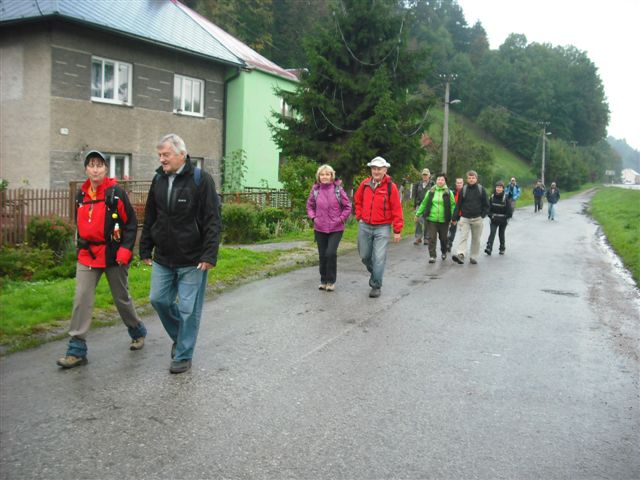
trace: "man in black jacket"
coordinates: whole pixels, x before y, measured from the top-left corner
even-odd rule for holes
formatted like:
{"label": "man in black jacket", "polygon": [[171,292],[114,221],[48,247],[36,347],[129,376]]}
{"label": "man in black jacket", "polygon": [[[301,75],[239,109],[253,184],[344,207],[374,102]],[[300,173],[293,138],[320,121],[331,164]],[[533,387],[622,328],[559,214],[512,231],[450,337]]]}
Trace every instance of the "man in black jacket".
{"label": "man in black jacket", "polygon": [[158,314],[166,331],[172,340],[170,373],[181,373],[190,369],[198,331],[207,282],[208,270],[216,266],[221,230],[221,221],[219,213],[219,200],[213,179],[209,174],[192,165],[184,141],[174,133],[162,138],[157,146],[160,164],[152,183],[146,202],[144,223],[140,243],[140,256],[143,262],[153,266],[151,281],[150,302]]}
{"label": "man in black jacket", "polygon": [[[422,180],[414,184],[412,190],[413,204],[416,211],[421,204],[425,195],[434,184],[430,179],[430,171],[428,168],[424,168],[422,172]],[[414,245],[418,245],[424,241],[425,247],[427,244],[427,235],[426,228],[424,228],[425,220],[422,216],[416,219]]]}
{"label": "man in black jacket", "polygon": [[477,172],[470,170],[467,174],[467,185],[464,186],[455,209],[453,219],[457,222],[459,219],[460,238],[457,248],[457,253],[452,256],[452,260],[459,264],[463,264],[466,251],[469,234],[471,234],[471,241],[470,264],[476,264],[480,248],[480,240],[483,228],[483,220],[489,212],[489,204],[487,195],[485,190],[481,185],[477,183],[478,179]]}

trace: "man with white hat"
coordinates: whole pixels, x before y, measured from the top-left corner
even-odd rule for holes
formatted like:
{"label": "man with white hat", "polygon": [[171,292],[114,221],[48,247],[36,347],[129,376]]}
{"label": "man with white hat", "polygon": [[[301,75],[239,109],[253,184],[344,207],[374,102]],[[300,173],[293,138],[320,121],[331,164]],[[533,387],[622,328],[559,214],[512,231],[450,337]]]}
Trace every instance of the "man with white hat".
{"label": "man with white hat", "polygon": [[354,196],[355,211],[358,222],[358,250],[362,261],[370,274],[369,284],[371,288],[369,296],[375,298],[380,296],[385,265],[388,243],[393,230],[393,242],[400,242],[404,221],[401,200],[397,187],[386,173],[390,165],[383,157],[377,156],[367,164],[371,169],[371,176],[363,181],[359,186]]}

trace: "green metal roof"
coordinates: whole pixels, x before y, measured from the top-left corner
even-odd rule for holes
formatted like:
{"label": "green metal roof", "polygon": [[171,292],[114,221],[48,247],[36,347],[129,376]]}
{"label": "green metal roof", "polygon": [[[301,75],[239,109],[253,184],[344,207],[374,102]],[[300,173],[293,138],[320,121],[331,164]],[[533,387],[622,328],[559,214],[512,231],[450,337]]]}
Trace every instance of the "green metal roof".
{"label": "green metal roof", "polygon": [[235,66],[243,66],[244,62],[204,29],[197,21],[180,8],[175,0],[0,0],[0,24],[21,23],[56,18],[77,22],[171,48],[202,56]]}

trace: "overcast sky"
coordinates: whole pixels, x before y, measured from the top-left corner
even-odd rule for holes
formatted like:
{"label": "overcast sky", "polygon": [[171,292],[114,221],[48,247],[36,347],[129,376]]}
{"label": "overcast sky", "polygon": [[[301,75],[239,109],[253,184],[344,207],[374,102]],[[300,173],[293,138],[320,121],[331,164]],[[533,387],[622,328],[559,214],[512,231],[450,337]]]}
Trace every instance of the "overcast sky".
{"label": "overcast sky", "polygon": [[525,34],[528,42],[548,43],[563,46],[572,45],[585,52],[598,69],[599,75],[603,83],[611,114],[608,134],[624,140],[636,150],[640,150],[640,60],[640,0],[610,0],[597,2],[586,0],[457,0],[470,27],[479,19],[488,35],[491,48],[496,50],[511,33]]}

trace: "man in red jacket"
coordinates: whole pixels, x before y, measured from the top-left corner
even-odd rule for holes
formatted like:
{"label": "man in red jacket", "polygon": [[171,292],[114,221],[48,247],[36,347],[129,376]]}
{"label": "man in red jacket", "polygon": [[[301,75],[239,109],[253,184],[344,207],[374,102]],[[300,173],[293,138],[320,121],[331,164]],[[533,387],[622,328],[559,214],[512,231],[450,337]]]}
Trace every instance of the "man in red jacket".
{"label": "man in red jacket", "polygon": [[386,173],[390,165],[384,158],[377,156],[367,164],[371,169],[371,176],[363,181],[359,186],[354,196],[355,211],[358,222],[358,250],[362,261],[370,274],[369,284],[371,288],[369,296],[375,298],[380,296],[389,239],[393,229],[393,242],[400,242],[404,221],[401,200],[397,187]]}

